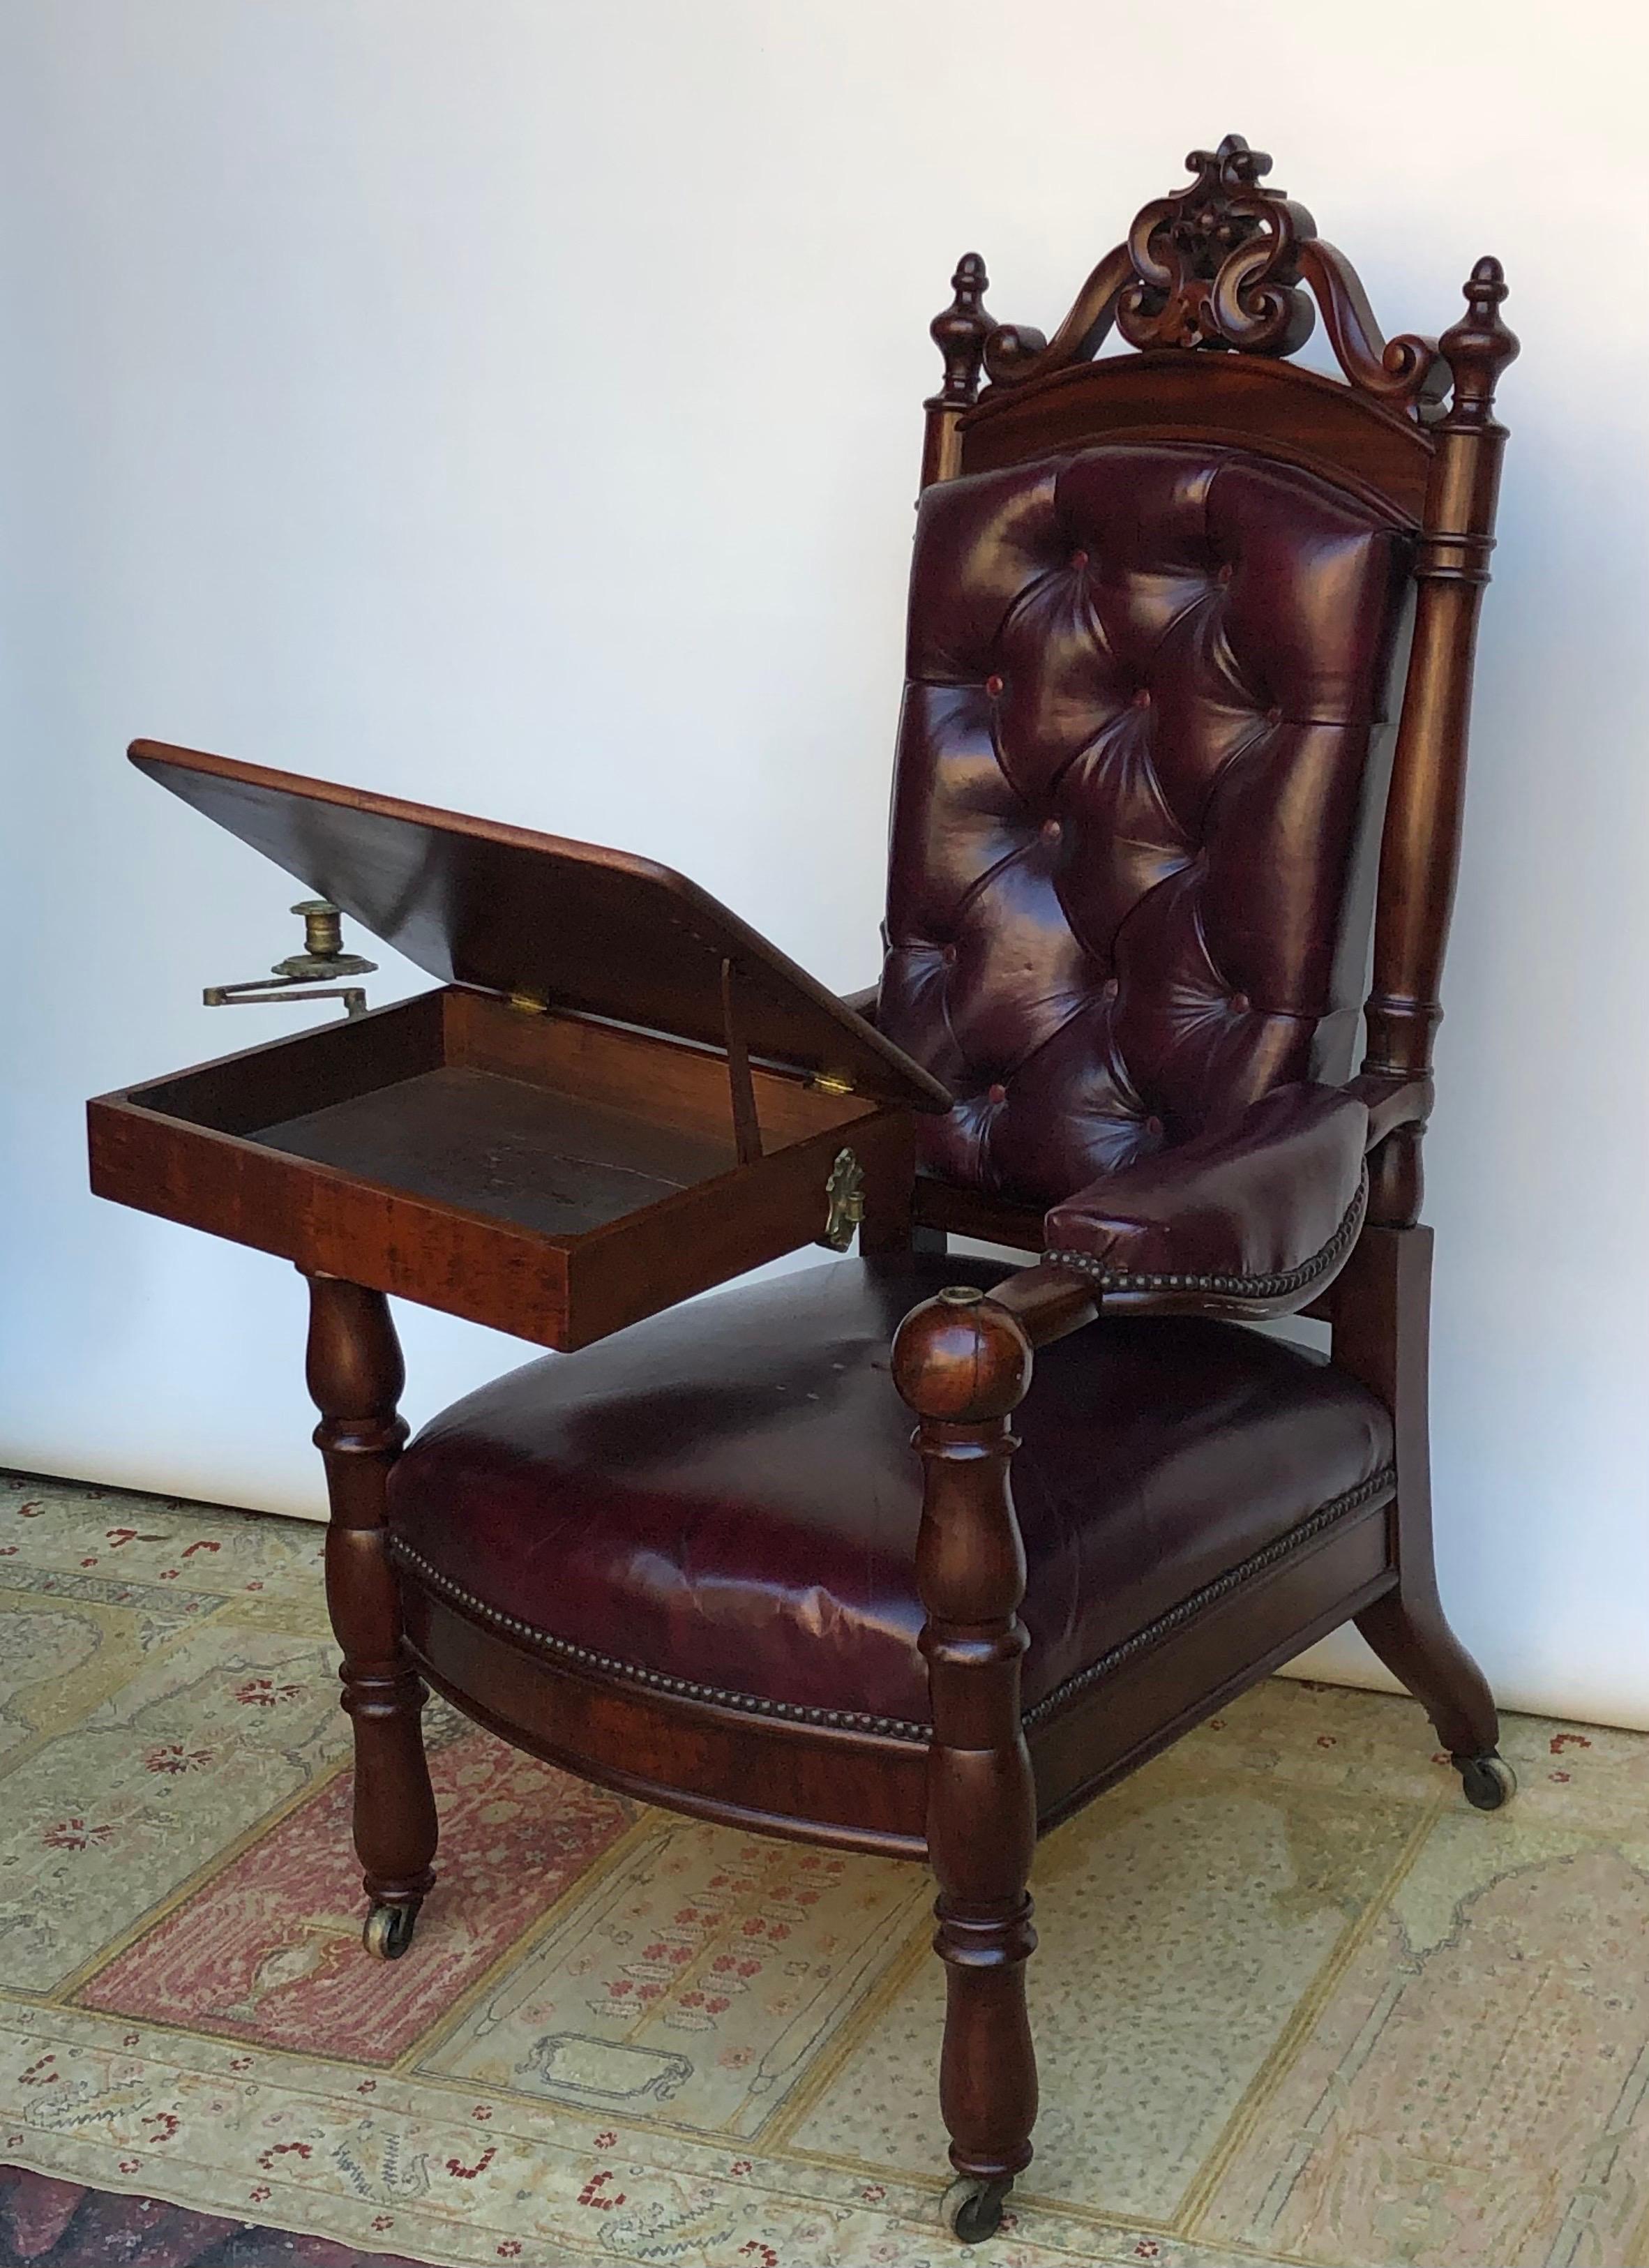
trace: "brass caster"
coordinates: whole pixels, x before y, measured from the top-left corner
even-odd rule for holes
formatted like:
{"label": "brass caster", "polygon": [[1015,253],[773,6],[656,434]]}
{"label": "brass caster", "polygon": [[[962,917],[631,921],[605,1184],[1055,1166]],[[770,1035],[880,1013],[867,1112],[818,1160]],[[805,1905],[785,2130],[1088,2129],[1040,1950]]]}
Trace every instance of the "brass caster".
{"label": "brass caster", "polygon": [[948,2230],[962,2243],[970,2245],[984,2242],[997,2234],[1012,2178],[996,2180],[965,2175],[953,2181],[941,2199],[941,2216]]}
{"label": "brass caster", "polygon": [[407,1950],[412,1940],[419,1904],[394,1904],[380,1902],[372,1904],[363,1928],[363,1943],[366,1953],[373,1958],[388,1961],[398,1959]]}
{"label": "brass caster", "polygon": [[1477,1756],[1454,1755],[1452,1760],[1460,1773],[1466,1799],[1474,1808],[1485,1812],[1496,1811],[1510,1801],[1517,1790],[1517,1778],[1512,1767],[1494,1749]]}

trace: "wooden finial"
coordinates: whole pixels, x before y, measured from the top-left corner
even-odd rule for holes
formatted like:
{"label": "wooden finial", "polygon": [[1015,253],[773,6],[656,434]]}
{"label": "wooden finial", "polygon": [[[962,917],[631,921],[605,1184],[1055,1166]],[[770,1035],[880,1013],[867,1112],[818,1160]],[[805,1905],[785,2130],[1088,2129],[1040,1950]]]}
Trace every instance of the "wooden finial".
{"label": "wooden finial", "polygon": [[1508,293],[1500,261],[1487,255],[1478,261],[1462,290],[1468,306],[1465,314],[1440,337],[1439,347],[1454,376],[1454,395],[1447,422],[1461,424],[1484,424],[1491,421],[1498,374],[1520,352],[1520,341],[1501,319],[1499,309]]}
{"label": "wooden finial", "polygon": [[940,392],[924,406],[970,408],[976,397],[985,340],[995,325],[982,304],[990,282],[982,256],[971,252],[962,255],[951,279],[953,300],[930,325],[930,334],[944,357],[945,373]]}
{"label": "wooden finial", "polygon": [[958,421],[976,399],[986,339],[995,327],[982,301],[990,280],[979,254],[968,252],[961,258],[952,278],[953,299],[929,327],[931,335],[944,357],[945,373],[940,391],[924,402],[926,414],[921,486],[953,477],[960,462]]}

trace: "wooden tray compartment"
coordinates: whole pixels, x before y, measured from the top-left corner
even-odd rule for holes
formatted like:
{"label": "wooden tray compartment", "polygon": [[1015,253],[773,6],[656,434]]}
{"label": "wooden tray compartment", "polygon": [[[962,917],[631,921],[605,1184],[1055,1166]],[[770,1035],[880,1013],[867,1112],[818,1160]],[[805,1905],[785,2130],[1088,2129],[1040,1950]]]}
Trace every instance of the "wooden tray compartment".
{"label": "wooden tray compartment", "polygon": [[739,1163],[725,1057],[711,1050],[579,1016],[526,1011],[479,991],[447,987],[353,1021],[341,1021],[95,1101],[89,1107],[92,1186],[99,1194],[283,1256],[307,1270],[334,1274],[567,1351],[821,1236],[828,1211],[825,1185],[838,1151],[850,1146],[863,1168],[872,1212],[908,1211],[913,1169],[909,1108],[819,1089],[792,1072],[750,1067],[762,1155]]}

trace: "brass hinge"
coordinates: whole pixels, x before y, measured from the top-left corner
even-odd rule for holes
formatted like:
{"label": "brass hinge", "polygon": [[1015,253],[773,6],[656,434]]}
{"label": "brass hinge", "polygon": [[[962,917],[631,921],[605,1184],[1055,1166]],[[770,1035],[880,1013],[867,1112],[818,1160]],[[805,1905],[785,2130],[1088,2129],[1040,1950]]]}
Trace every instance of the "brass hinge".
{"label": "brass hinge", "polygon": [[825,1248],[838,1252],[847,1252],[865,1216],[864,1172],[853,1150],[845,1147],[837,1152],[826,1184],[827,1219],[823,1235],[816,1241]]}
{"label": "brass hinge", "polygon": [[510,993],[508,997],[508,1005],[519,1012],[538,1015],[548,1013],[547,998],[530,991],[521,990]]}
{"label": "brass hinge", "polygon": [[807,1081],[809,1090],[832,1096],[844,1096],[853,1094],[856,1091],[850,1081],[836,1074],[821,1072],[813,1075]]}

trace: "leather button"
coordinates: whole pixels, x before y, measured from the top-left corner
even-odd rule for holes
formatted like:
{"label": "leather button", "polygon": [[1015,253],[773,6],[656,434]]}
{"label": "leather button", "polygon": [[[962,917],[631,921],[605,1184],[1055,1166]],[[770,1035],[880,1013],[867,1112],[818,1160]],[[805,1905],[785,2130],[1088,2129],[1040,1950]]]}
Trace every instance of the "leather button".
{"label": "leather button", "polygon": [[1132,705],[1139,709],[1148,709],[1152,704],[1152,696],[1148,688],[1142,687],[1137,690],[1132,698]]}
{"label": "leather button", "polygon": [[1114,976],[1106,981],[1101,990],[1101,998],[1107,1001],[1113,1001],[1117,998],[1120,989],[1119,980]]}
{"label": "leather button", "polygon": [[1159,1138],[1163,1132],[1163,1123],[1159,1117],[1153,1115],[1146,1119],[1145,1125],[1145,1131],[1152,1138]]}
{"label": "leather button", "polygon": [[1240,1014],[1248,1012],[1251,1005],[1248,996],[1242,992],[1237,992],[1229,997],[1228,1005],[1232,1012]]}
{"label": "leather button", "polygon": [[1217,580],[1222,585],[1227,585],[1232,581],[1234,571],[1231,563],[1222,563],[1218,571]]}
{"label": "leather button", "polygon": [[1078,549],[1071,554],[1069,563],[1073,571],[1080,571],[1087,567],[1089,557],[1088,552],[1083,549]]}
{"label": "leather button", "polygon": [[992,674],[985,680],[984,689],[989,696],[994,699],[1000,696],[1004,688],[1004,681],[999,674]]}
{"label": "leather button", "polygon": [[1266,722],[1274,726],[1282,721],[1283,713],[1281,708],[1277,706],[1273,706],[1267,712]]}
{"label": "leather button", "polygon": [[954,965],[957,956],[957,947],[953,944],[944,946],[941,956],[944,964],[948,967]]}
{"label": "leather button", "polygon": [[1061,838],[1063,832],[1062,823],[1056,819],[1051,818],[1043,822],[1040,830],[1042,839],[1050,843],[1056,842]]}
{"label": "leather button", "polygon": [[1001,1083],[992,1083],[988,1091],[988,1100],[993,1104],[1001,1104],[1006,1101],[1006,1089]]}

